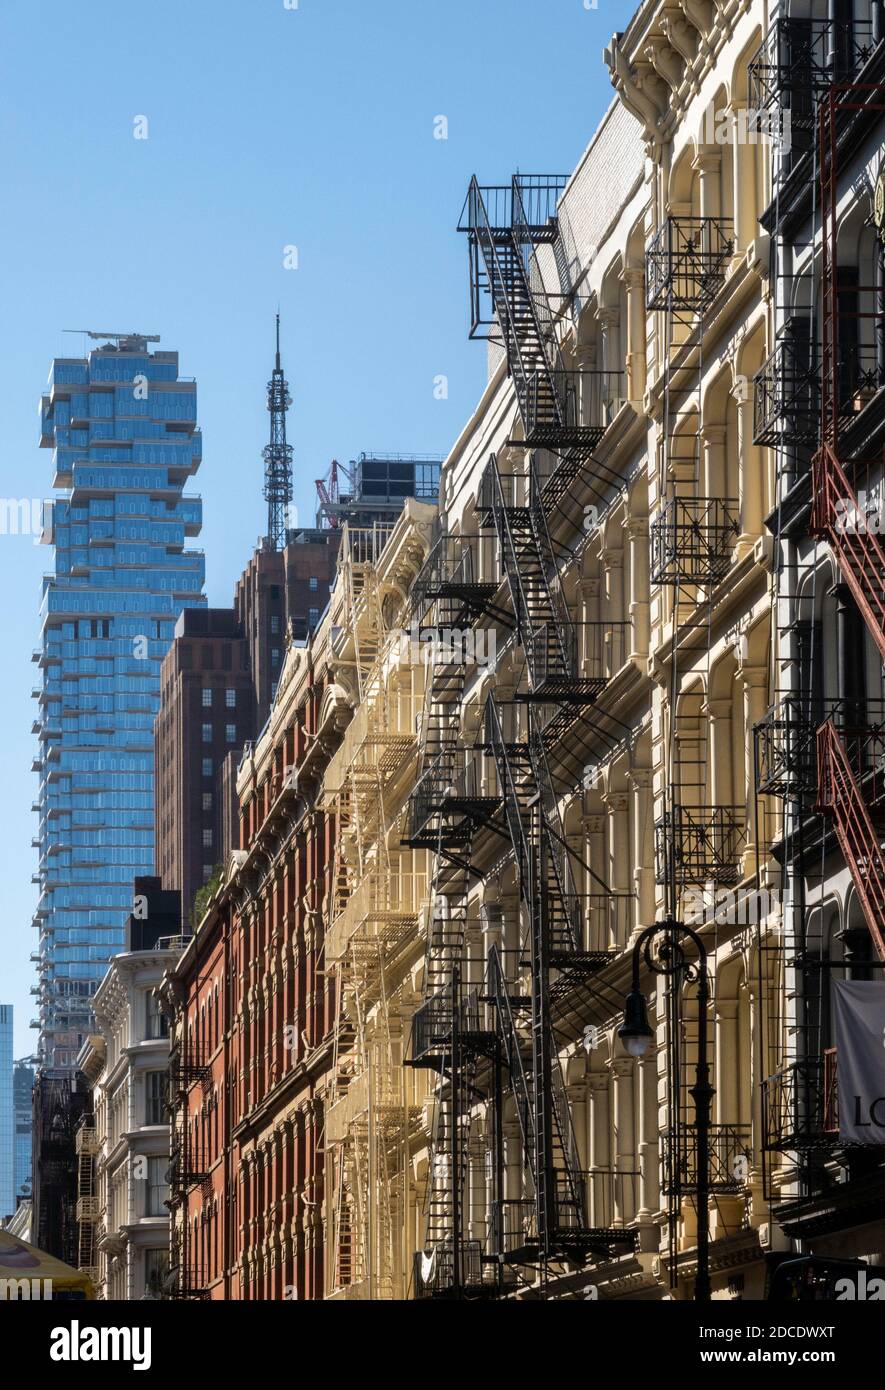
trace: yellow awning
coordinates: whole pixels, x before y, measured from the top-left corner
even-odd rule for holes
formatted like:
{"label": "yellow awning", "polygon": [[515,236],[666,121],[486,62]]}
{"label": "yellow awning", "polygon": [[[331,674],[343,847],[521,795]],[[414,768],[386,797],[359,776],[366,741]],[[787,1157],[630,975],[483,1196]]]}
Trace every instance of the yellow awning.
{"label": "yellow awning", "polygon": [[[46,1282],[51,1280],[52,1293],[58,1292],[67,1293],[81,1291],[86,1298],[94,1298],[94,1292],[90,1280],[79,1271],[50,1255],[12,1235],[8,1231],[0,1229],[0,1281],[38,1281],[38,1288],[32,1296],[39,1297],[47,1296],[43,1290]],[[10,1290],[6,1297],[15,1297]]]}

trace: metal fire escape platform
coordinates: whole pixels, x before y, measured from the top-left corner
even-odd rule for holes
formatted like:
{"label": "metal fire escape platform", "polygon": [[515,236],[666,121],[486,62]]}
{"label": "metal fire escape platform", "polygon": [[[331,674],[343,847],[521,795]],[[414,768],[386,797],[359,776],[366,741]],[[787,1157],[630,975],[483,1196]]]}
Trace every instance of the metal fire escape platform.
{"label": "metal fire escape platform", "polygon": [[[458,227],[468,237],[471,296],[471,337],[495,337],[504,347],[522,418],[524,438],[513,443],[529,448],[547,449],[561,457],[559,464],[544,485],[544,506],[555,506],[570,491],[570,485],[592,457],[621,401],[623,374],[567,369],[557,335],[557,317],[551,299],[548,283],[556,261],[556,245],[560,235],[556,209],[567,180],[564,176],[515,175],[508,186],[487,186],[472,178]],[[538,257],[539,248],[547,248],[550,264],[546,278]]]}

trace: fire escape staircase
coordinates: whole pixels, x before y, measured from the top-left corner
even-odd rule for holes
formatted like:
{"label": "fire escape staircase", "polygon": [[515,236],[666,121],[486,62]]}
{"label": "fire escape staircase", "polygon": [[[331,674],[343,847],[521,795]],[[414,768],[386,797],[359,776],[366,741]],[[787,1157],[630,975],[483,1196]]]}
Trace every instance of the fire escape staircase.
{"label": "fire escape staircase", "polygon": [[483,187],[473,177],[458,228],[469,235],[473,313],[471,336],[478,336],[483,321],[480,306],[484,294],[489,297],[513,378],[527,446],[552,450],[561,460],[544,486],[544,507],[555,507],[570,490],[570,485],[592,456],[606,428],[601,418],[596,424],[580,424],[579,374],[566,370],[558,342],[555,319],[536,254],[538,245],[554,245],[560,234],[555,208],[566,180],[558,176],[525,178],[515,175],[510,186]]}
{"label": "fire escape staircase", "polygon": [[[831,85],[818,110],[819,171],[822,220],[821,324],[822,332],[820,445],[812,464],[811,534],[829,542],[842,576],[883,659],[885,655],[885,553],[876,530],[868,524],[853,485],[857,462],[843,459],[840,434],[844,392],[839,326],[847,310],[843,304],[838,261],[839,139],[840,115],[858,108],[859,94],[848,85]],[[833,718],[824,721],[817,732],[819,809],[831,817],[835,833],[855,886],[879,959],[885,959],[885,800],[882,787],[883,737],[880,729],[837,727]],[[877,98],[874,109],[885,109]],[[882,317],[876,316],[875,325],[881,327]]]}
{"label": "fire escape staircase", "polygon": [[844,580],[851,593],[884,660],[885,656],[885,550],[877,534],[867,525],[851,483],[833,448],[825,443],[813,459],[811,533],[829,542]]}
{"label": "fire escape staircase", "polygon": [[478,1241],[464,1238],[461,1221],[479,1060],[495,1058],[498,1039],[481,1025],[477,990],[470,991],[464,982],[473,838],[477,828],[494,818],[501,798],[484,794],[473,755],[463,747],[461,707],[469,662],[464,644],[451,643],[452,634],[485,610],[497,585],[474,582],[469,549],[448,536],[433,550],[414,587],[413,618],[419,619],[423,634],[434,638],[421,731],[418,780],[409,804],[407,846],[430,850],[434,855],[425,959],[424,1000],[413,1017],[407,1065],[436,1072],[435,1119],[431,1136],[424,1250],[415,1255],[413,1290],[422,1298],[488,1297],[497,1292],[497,1279]]}
{"label": "fire escape staircase", "polygon": [[885,796],[882,784],[883,733],[866,730],[838,730],[832,717],[819,726],[817,738],[819,787],[818,792],[819,809],[832,818],[837,840],[851,875],[879,958],[885,961],[885,850],[882,845],[885,832]]}
{"label": "fire escape staircase", "polygon": [[562,590],[542,500],[542,491],[533,458],[527,475],[501,475],[494,453],[484,469],[479,496],[480,525],[484,528],[494,528],[513,605],[518,636],[526,654],[532,699],[579,705],[593,703],[606,685],[606,679],[577,677],[577,636]]}
{"label": "fire escape staircase", "polygon": [[[569,1108],[553,1036],[552,1009],[575,985],[603,967],[614,953],[606,950],[588,951],[582,947],[582,906],[573,881],[568,852],[540,738],[531,726],[527,742],[506,741],[498,708],[491,694],[486,705],[485,743],[495,760],[516,863],[529,953],[519,966],[530,971],[531,987],[529,995],[508,983],[497,952],[490,957],[488,987],[495,1009],[518,1112],[534,1196],[534,1258],[582,1258],[592,1252],[610,1254],[615,1247],[633,1246],[633,1234],[622,1229],[595,1230],[587,1224],[584,1176],[580,1171]],[[527,1258],[527,1249],[519,1248],[510,1258]]]}

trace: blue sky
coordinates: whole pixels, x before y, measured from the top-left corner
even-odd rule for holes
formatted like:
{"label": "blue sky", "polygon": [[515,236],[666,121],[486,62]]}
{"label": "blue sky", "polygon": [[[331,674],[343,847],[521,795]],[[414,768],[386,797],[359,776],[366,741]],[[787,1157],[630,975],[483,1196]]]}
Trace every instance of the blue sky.
{"label": "blue sky", "polygon": [[[561,173],[572,169],[613,95],[601,51],[634,6],[613,0],[446,0],[299,0],[297,9],[276,0],[4,0],[0,32],[0,167],[5,198],[0,234],[0,301],[5,322],[0,497],[39,498],[49,490],[49,453],[37,447],[37,402],[53,355],[80,355],[85,341],[64,328],[161,333],[163,347],[179,350],[182,374],[196,377],[205,462],[191,489],[203,495],[209,602],[224,605],[264,523],[261,450],[266,438],[265,384],[272,365],[273,315],[282,311],[284,361],[295,401],[289,417],[300,519],[314,515],[314,479],[364,449],[446,453],[473,407],[484,380],[484,347],[467,341],[467,251],[455,228],[470,176],[505,183],[513,171]],[[16,1005],[16,1056],[30,1051],[34,889],[32,735],[39,581],[51,555],[26,537],[0,536],[4,679],[0,685],[0,717],[5,734],[0,825],[2,884],[0,1001]],[[448,400],[434,399],[434,378],[448,377]],[[298,247],[298,270],[283,268],[288,246]],[[448,121],[448,140],[433,138],[438,116]],[[147,117],[147,140],[134,139],[137,117]]]}

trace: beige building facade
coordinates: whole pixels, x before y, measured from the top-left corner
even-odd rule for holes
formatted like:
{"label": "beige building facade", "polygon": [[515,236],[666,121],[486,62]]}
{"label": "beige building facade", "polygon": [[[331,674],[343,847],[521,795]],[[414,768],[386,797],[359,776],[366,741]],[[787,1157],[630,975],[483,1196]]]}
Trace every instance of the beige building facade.
{"label": "beige building facade", "polygon": [[339,643],[366,644],[353,660],[355,717],[325,785],[342,818],[340,895],[331,909],[326,963],[337,972],[354,1043],[340,1035],[336,1097],[327,1117],[327,1141],[344,1177],[327,1189],[331,1297],[691,1297],[697,1272],[698,1134],[690,1091],[698,1058],[698,950],[682,935],[683,964],[674,969],[673,938],[655,937],[639,958],[639,980],[654,1039],[639,1059],[618,1038],[641,930],[671,917],[696,931],[707,957],[712,1101],[708,1200],[712,1297],[762,1297],[775,1234],[762,1193],[761,1082],[772,1068],[763,1025],[776,957],[759,947],[779,923],[780,900],[767,855],[768,823],[755,795],[753,729],[770,704],[772,548],[763,523],[775,499],[770,452],[754,444],[752,382],[768,348],[768,244],[757,220],[767,201],[767,141],[727,143],[717,135],[748,108],[748,63],[762,41],[762,6],[643,6],[606,54],[617,96],[572,177],[470,186],[461,224],[469,250],[474,336],[491,338],[489,385],[444,465],[440,511],[428,559],[405,591],[381,577],[393,550],[344,606]]}

